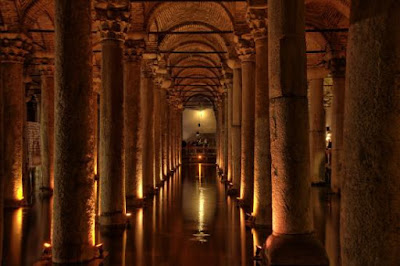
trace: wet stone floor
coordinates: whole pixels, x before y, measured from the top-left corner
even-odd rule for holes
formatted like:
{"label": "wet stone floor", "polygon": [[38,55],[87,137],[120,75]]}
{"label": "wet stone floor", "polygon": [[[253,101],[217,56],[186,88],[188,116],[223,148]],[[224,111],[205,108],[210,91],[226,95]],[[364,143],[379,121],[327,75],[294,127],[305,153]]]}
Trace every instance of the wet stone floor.
{"label": "wet stone floor", "polygon": [[[148,204],[144,209],[138,209],[132,212],[129,226],[123,233],[103,235],[96,231],[96,243],[103,243],[106,255],[103,265],[118,265],[159,266],[167,265],[180,266],[214,266],[258,265],[254,258],[256,246],[264,243],[268,233],[262,230],[246,229],[245,224],[245,213],[239,208],[234,200],[226,196],[225,188],[223,184],[219,182],[214,165],[197,165],[183,165],[175,175],[167,181],[156,196]],[[3,261],[4,265],[33,265],[39,260],[42,254],[44,243],[50,242],[51,212],[51,200],[36,198],[32,207],[13,210],[6,210],[5,217]],[[339,201],[334,197],[330,197],[325,188],[312,188],[312,200],[314,207],[314,225],[316,235],[324,245],[330,259],[330,265],[339,265]]]}

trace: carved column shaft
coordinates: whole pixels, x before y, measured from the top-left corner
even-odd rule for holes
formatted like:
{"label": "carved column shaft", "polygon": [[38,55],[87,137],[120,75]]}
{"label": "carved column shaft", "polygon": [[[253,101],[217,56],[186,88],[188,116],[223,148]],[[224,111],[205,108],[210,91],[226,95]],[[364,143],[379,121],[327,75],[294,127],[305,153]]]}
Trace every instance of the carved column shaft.
{"label": "carved column shaft", "polygon": [[95,139],[94,126],[95,112],[94,108],[95,94],[92,87],[92,37],[91,1],[77,1],[61,0],[55,2],[55,100],[55,137],[54,184],[52,220],[52,261],[56,263],[76,263],[92,260],[95,255],[94,248],[95,206],[94,183],[94,143]]}
{"label": "carved column shaft", "polygon": [[256,61],[256,69],[255,77],[256,81],[255,88],[255,125],[254,148],[254,191],[253,214],[255,218],[255,224],[263,226],[270,227],[272,226],[271,169],[270,140],[269,115],[269,95],[268,72],[268,43],[266,23],[266,9],[257,9],[249,11],[249,21],[255,43]]}
{"label": "carved column shaft", "polygon": [[108,6],[104,9],[99,0],[96,5],[96,13],[99,25],[99,31],[101,39],[102,53],[102,82],[100,108],[100,199],[101,205],[100,224],[103,226],[118,226],[125,224],[125,192],[124,169],[124,112],[123,108],[124,98],[123,65],[123,49],[122,45],[127,27],[128,14],[129,6],[123,7]]}
{"label": "carved column shaft", "polygon": [[228,137],[228,94],[229,93],[225,92],[223,98],[224,103],[223,116],[223,126],[224,130],[223,141],[223,157],[224,165],[223,163],[224,169],[223,167],[224,175],[224,179],[227,180],[228,176],[228,163],[229,165],[228,158],[228,142],[229,144]]}
{"label": "carved column shaft", "polygon": [[46,194],[51,193],[54,187],[54,113],[54,69],[53,60],[50,59],[43,63],[40,70],[41,74],[41,110],[40,114],[41,116],[40,120],[41,154],[41,167],[42,177],[40,187],[40,191]]}
{"label": "carved column shaft", "polygon": [[311,182],[316,183],[323,182],[325,177],[325,148],[326,144],[325,137],[325,115],[323,103],[324,93],[323,87],[324,83],[324,79],[321,77],[319,78],[310,79],[308,84],[309,90],[309,112],[310,128],[309,132],[310,144],[310,168]]}
{"label": "carved column shaft", "polygon": [[333,91],[332,114],[332,166],[331,183],[331,187],[334,192],[340,192],[341,187],[341,183],[343,172],[342,173],[343,157],[343,133],[344,116],[345,94],[345,72],[346,64],[345,59],[331,59],[331,64],[333,83]]}
{"label": "carved column shaft", "polygon": [[166,96],[167,93],[166,90],[162,90],[161,93],[161,115],[162,135],[162,164],[163,170],[162,175],[163,173],[163,179],[165,179],[168,175],[169,170],[168,163],[168,106]]}
{"label": "carved column shaft", "polygon": [[382,2],[353,0],[351,5],[351,9],[346,77],[345,110],[343,146],[341,203],[340,232],[342,265],[398,265],[400,250],[400,109],[400,2],[395,0],[387,0]]}
{"label": "carved column shaft", "polygon": [[161,186],[163,178],[162,171],[162,151],[161,128],[161,91],[162,89],[158,86],[160,85],[156,85],[154,89],[154,125],[154,150],[155,152],[154,157],[155,185],[157,186]]}
{"label": "carved column shaft", "polygon": [[142,173],[144,194],[147,198],[152,195],[154,188],[154,133],[153,129],[154,109],[154,89],[153,74],[151,69],[152,61],[150,60],[143,60],[142,63],[141,91],[140,94],[141,99],[140,104],[141,104],[140,121],[141,125],[140,136],[140,141],[142,157]]}
{"label": "carved column shaft", "polygon": [[241,98],[242,102],[241,131],[241,174],[240,195],[241,203],[246,206],[252,209],[253,205],[254,177],[254,150],[255,116],[255,62],[254,49],[251,44],[245,44],[245,46],[241,48],[239,57],[242,65],[242,96]]}
{"label": "carved column shaft", "polygon": [[322,246],[312,235],[313,230],[312,211],[310,204],[309,151],[309,133],[306,64],[305,21],[304,0],[269,0],[268,5],[268,19],[270,110],[271,147],[272,167],[272,186],[273,234],[269,236],[267,242],[268,256],[271,264],[284,265],[329,265],[325,251]]}
{"label": "carved column shaft", "polygon": [[141,177],[137,175],[138,159],[139,124],[140,105],[140,81],[141,61],[144,50],[144,42],[142,41],[126,40],[125,45],[124,84],[124,104],[125,106],[124,113],[125,162],[125,186],[127,206],[133,206],[139,203],[140,200],[143,199],[143,186]]}
{"label": "carved column shaft", "polygon": [[235,66],[233,68],[233,81],[232,104],[232,166],[232,172],[233,194],[237,194],[240,188],[241,170],[241,115],[242,105],[241,101],[242,87],[242,75],[241,66],[240,62],[235,62]]}
{"label": "carved column shaft", "polygon": [[23,63],[31,45],[28,39],[24,35],[16,34],[4,34],[0,35],[0,50],[1,72],[3,107],[3,115],[2,120],[4,124],[4,135],[2,140],[4,149],[3,151],[6,156],[4,156],[4,195],[5,205],[11,207],[17,207],[24,198],[22,183],[23,155],[23,136],[24,114],[24,106],[25,102],[23,76]]}

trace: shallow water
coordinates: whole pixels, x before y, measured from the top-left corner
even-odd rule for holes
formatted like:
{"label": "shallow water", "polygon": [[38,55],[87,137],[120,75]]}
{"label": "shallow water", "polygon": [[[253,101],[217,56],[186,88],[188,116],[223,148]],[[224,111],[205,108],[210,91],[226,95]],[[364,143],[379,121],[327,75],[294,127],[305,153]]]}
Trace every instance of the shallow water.
{"label": "shallow water", "polygon": [[[225,187],[217,180],[215,166],[198,165],[183,166],[175,176],[167,181],[147,207],[132,212],[129,228],[122,233],[103,235],[96,231],[96,243],[104,243],[104,248],[108,255],[104,261],[104,265],[154,265],[158,266],[167,265],[188,265],[192,266],[201,265],[211,266],[216,265],[256,265],[253,258],[256,245],[262,245],[265,241],[268,232],[245,229],[244,223],[245,213],[237,207],[235,201],[225,195]],[[4,265],[31,265],[40,259],[43,248],[43,243],[50,241],[51,213],[51,200],[36,198],[32,208],[21,208],[17,210],[6,210],[5,215],[4,252]],[[332,265],[339,265],[339,230],[339,201],[335,198],[328,196],[325,188],[312,188],[312,200],[314,207],[314,223],[316,235],[326,247]]]}

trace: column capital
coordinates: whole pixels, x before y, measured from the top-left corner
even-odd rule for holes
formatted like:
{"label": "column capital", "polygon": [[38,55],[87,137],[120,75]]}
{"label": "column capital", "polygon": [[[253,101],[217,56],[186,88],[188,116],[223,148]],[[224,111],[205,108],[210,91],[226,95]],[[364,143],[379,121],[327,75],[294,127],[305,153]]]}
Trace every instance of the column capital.
{"label": "column capital", "polygon": [[260,9],[249,8],[247,12],[246,19],[248,24],[251,29],[251,32],[255,41],[262,39],[266,39],[268,37],[267,24],[267,12],[266,8]]}
{"label": "column capital", "polygon": [[94,7],[95,7],[96,21],[99,34],[101,40],[113,40],[122,41],[125,39],[127,31],[128,31],[130,14],[130,4],[128,0],[96,0]]}
{"label": "column capital", "polygon": [[32,47],[32,42],[26,35],[19,33],[0,33],[0,61],[4,63],[24,63],[26,55],[31,51]]}
{"label": "column capital", "polygon": [[145,50],[145,42],[142,40],[135,40],[129,39],[125,41],[124,59],[128,62],[139,62],[142,58],[143,54]]}
{"label": "column capital", "polygon": [[55,67],[54,64],[55,64],[53,56],[48,54],[35,54],[33,60],[36,65],[38,65],[38,68],[40,75],[45,76],[54,76]]}
{"label": "column capital", "polygon": [[241,67],[241,63],[239,59],[228,59],[226,62],[229,68],[233,69],[232,70],[236,69],[240,69]]}
{"label": "column capital", "polygon": [[251,61],[255,61],[255,56],[254,42],[251,40],[240,38],[237,43],[236,46],[236,51],[241,62]]}
{"label": "column capital", "polygon": [[331,71],[332,75],[332,77],[337,78],[343,78],[345,77],[346,67],[346,58],[333,58],[328,62],[328,66]]}
{"label": "column capital", "polygon": [[170,105],[173,108],[177,111],[184,110],[183,105],[181,97],[178,95],[178,91],[176,90],[170,90],[168,94],[167,101]]}

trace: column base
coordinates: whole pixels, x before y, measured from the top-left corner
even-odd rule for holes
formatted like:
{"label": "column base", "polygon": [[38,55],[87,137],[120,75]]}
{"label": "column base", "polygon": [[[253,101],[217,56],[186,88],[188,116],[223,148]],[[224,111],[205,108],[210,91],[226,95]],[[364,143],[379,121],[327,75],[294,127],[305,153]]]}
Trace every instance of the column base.
{"label": "column base", "polygon": [[128,196],[127,198],[126,196],[126,206],[129,208],[140,208],[144,207],[144,203],[145,204],[144,198],[137,198],[132,196]]}
{"label": "column base", "polygon": [[329,266],[329,260],[325,250],[321,243],[315,238],[313,234],[285,235],[283,234],[271,234],[266,241],[266,255],[271,266],[276,265],[324,265]]}
{"label": "column base", "polygon": [[4,199],[4,208],[16,209],[21,207],[25,205],[26,205],[26,201],[24,199],[20,200],[12,199]]}
{"label": "column base", "polygon": [[69,257],[68,259],[53,259],[52,252],[51,248],[49,251],[50,254],[43,254],[41,260],[34,265],[94,265],[92,266],[102,265],[103,259],[103,251],[101,246],[100,248],[96,246],[94,247],[89,247],[91,248],[83,247],[80,249],[85,251],[81,254],[80,258],[73,258]]}
{"label": "column base", "polygon": [[126,215],[121,212],[116,212],[112,213],[103,213],[99,216],[99,220],[100,228],[103,229],[116,229],[125,228],[127,223],[127,219]]}

